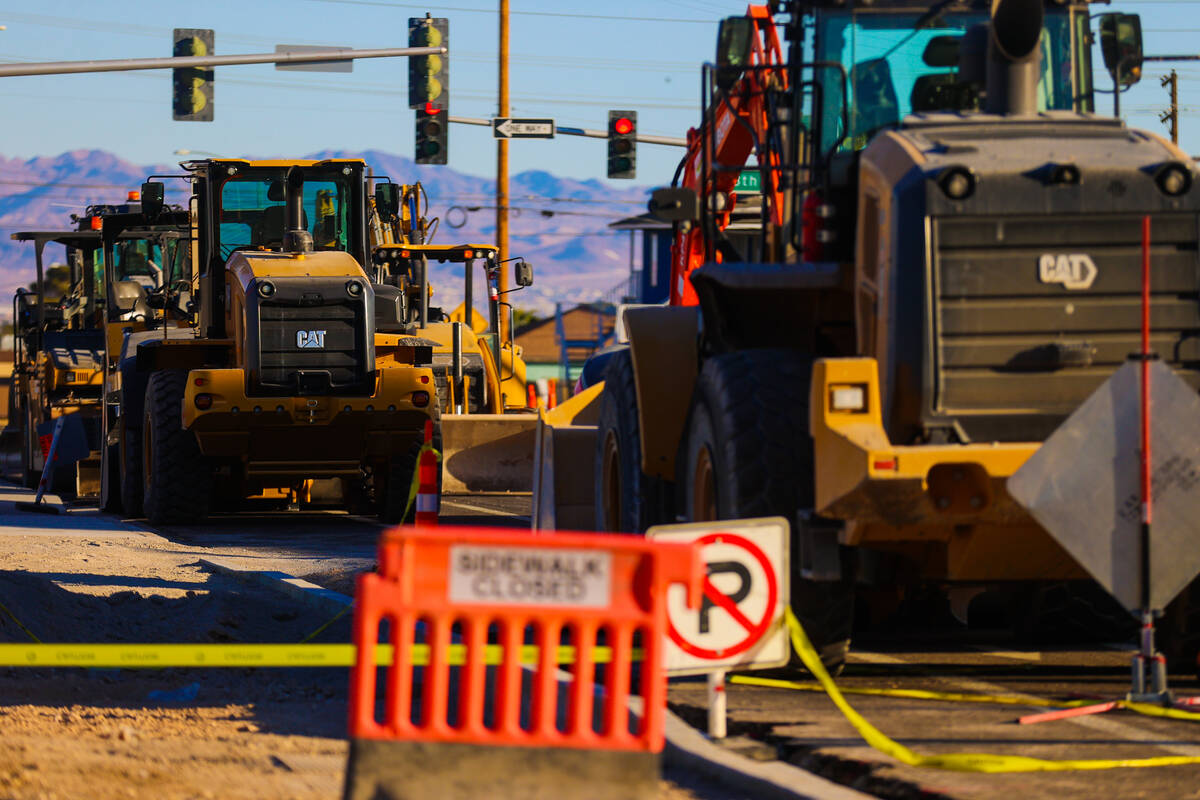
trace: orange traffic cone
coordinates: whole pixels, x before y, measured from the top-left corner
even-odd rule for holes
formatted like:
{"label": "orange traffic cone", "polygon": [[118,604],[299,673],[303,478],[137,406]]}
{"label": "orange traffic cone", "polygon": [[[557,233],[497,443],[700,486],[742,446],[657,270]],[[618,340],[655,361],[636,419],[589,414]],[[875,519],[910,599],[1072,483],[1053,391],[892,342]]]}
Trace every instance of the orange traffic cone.
{"label": "orange traffic cone", "polygon": [[527,408],[538,408],[538,399],[536,387],[534,383],[531,382],[527,384]]}
{"label": "orange traffic cone", "polygon": [[557,383],[556,379],[549,379],[548,383],[547,402],[547,409],[550,410],[555,408],[557,404]]}
{"label": "orange traffic cone", "polygon": [[432,441],[433,422],[428,419],[425,424],[425,444],[419,457],[419,483],[416,503],[415,524],[419,526],[438,526],[439,499],[437,478],[438,462],[437,453],[433,450]]}

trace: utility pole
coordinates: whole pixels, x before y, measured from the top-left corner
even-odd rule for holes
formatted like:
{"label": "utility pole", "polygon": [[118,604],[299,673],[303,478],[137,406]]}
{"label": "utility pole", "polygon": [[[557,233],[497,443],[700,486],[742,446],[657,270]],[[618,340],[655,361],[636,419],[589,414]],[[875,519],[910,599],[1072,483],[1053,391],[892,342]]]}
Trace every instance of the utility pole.
{"label": "utility pole", "polygon": [[[497,150],[496,211],[496,241],[498,249],[498,258],[502,261],[508,257],[509,248],[508,215],[509,192],[508,139],[502,138],[496,140]],[[499,102],[498,117],[510,117],[509,80],[509,0],[499,0]],[[508,265],[501,262],[498,279],[499,291],[504,292],[508,287]],[[499,319],[500,339],[504,342],[508,315],[501,314]],[[497,364],[498,371],[502,365]]]}
{"label": "utility pole", "polygon": [[1179,114],[1177,85],[1178,83],[1176,70],[1172,69],[1169,75],[1161,77],[1161,86],[1165,87],[1169,85],[1170,99],[1169,110],[1160,114],[1160,121],[1168,125],[1170,133],[1170,137],[1173,144],[1178,144],[1178,120]]}

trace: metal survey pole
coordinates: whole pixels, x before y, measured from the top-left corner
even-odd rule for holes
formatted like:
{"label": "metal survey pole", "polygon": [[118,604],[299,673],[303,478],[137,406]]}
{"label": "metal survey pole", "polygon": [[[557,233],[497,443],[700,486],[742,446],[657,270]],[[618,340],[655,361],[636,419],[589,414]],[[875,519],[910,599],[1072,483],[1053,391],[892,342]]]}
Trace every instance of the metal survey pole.
{"label": "metal survey pole", "polygon": [[[509,252],[508,211],[509,199],[508,152],[508,140],[500,137],[497,142],[496,223],[496,237],[498,250],[499,272],[496,286],[499,293],[506,292],[508,283],[508,268],[505,262]],[[499,11],[499,100],[498,117],[510,117],[509,79],[509,0],[500,0]],[[495,329],[500,341],[504,340],[504,332],[501,328],[506,322],[501,314]],[[501,366],[497,359],[497,370]]]}

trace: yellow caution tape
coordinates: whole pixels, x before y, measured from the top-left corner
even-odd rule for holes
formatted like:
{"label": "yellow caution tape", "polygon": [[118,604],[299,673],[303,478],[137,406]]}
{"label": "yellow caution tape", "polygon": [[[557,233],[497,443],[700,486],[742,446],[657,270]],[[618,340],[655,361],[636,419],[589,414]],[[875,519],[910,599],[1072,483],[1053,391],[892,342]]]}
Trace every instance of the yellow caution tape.
{"label": "yellow caution tape", "polygon": [[787,622],[793,647],[805,666],[816,678],[826,693],[860,735],[871,747],[907,765],[959,771],[993,773],[1111,769],[1123,767],[1149,767],[1194,764],[1200,764],[1200,756],[1169,756],[1132,759],[1093,759],[1051,760],[1017,756],[976,753],[960,753],[937,755],[921,755],[883,734],[853,708],[827,672],[799,622],[789,609],[787,613]]}
{"label": "yellow caution tape", "polygon": [[[356,648],[351,644],[0,644],[0,667],[166,668],[171,667],[350,667],[356,663]],[[379,643],[375,648],[375,663],[379,666],[391,666],[393,662],[393,646]],[[412,650],[412,666],[428,666],[431,648],[424,644],[414,644]],[[466,645],[452,644],[448,650],[448,664],[461,667],[466,662]],[[519,658],[523,665],[537,665],[541,649],[535,645],[523,645]],[[502,664],[504,648],[500,645],[486,645],[484,660],[488,666]],[[559,646],[556,655],[556,664],[572,664],[575,660],[575,647]],[[595,664],[610,664],[612,657],[611,647],[595,647],[592,652]],[[634,649],[633,660],[642,659],[642,651]]]}
{"label": "yellow caution tape", "polygon": [[27,635],[36,643],[41,643],[41,640],[28,629],[7,607],[0,603],[0,611],[2,611]]}
{"label": "yellow caution tape", "polygon": [[[1026,697],[1011,695],[991,695],[904,689],[888,689],[868,687],[844,687],[838,687],[843,695],[885,696],[899,698],[954,702],[1060,708],[1081,707],[1096,704],[1095,700],[1056,701],[1043,698]],[[816,692],[825,692],[824,687],[820,683],[782,680],[739,675],[728,678],[730,683]]]}
{"label": "yellow caution tape", "polygon": [[304,644],[313,639],[342,617],[351,611],[353,607],[352,605],[346,605],[340,612],[299,641],[298,644]]}

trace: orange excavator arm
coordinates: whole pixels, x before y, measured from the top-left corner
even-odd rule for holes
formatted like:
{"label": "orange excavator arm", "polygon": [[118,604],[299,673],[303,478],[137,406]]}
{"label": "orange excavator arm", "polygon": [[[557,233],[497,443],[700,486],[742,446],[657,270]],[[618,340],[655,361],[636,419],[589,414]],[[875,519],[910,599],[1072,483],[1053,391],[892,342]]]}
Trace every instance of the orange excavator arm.
{"label": "orange excavator arm", "polygon": [[[779,154],[770,148],[763,147],[769,123],[765,98],[768,89],[787,90],[788,77],[776,28],[769,6],[750,5],[746,14],[754,28],[747,69],[730,89],[718,95],[702,126],[688,130],[688,151],[682,168],[681,185],[694,191],[705,202],[711,202],[714,192],[729,199],[724,208],[716,214],[715,227],[720,232],[728,225],[736,200],[733,190],[741,167],[756,149],[759,154],[764,200],[768,205],[771,223],[780,228],[783,224],[783,197],[780,187]],[[670,286],[670,305],[698,305],[698,298],[690,281],[690,273],[704,263],[708,249],[706,225],[678,225],[672,248],[672,272]],[[719,250],[714,257],[721,260]]]}

